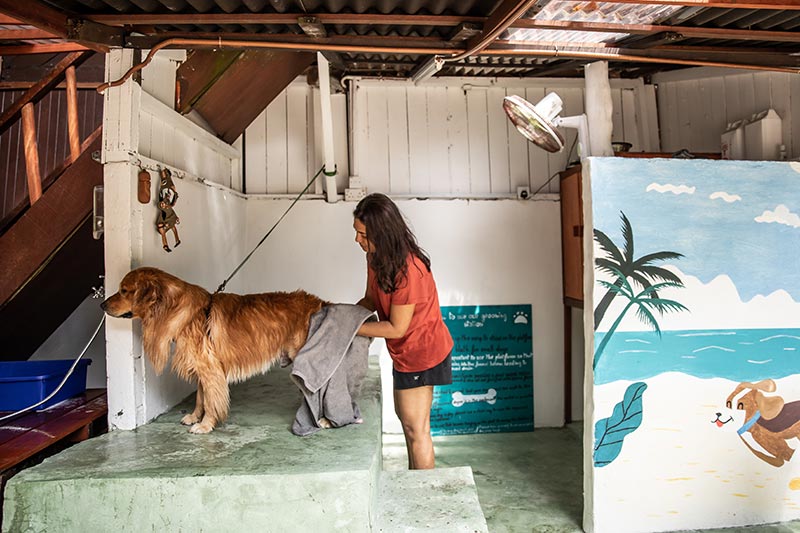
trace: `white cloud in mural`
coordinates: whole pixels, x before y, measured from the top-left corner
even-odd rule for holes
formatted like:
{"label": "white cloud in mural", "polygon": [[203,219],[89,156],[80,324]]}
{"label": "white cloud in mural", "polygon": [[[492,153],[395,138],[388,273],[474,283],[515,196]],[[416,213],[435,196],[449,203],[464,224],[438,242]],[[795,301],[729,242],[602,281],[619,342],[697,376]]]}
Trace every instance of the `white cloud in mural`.
{"label": "white cloud in mural", "polygon": [[756,222],[763,223],[777,223],[787,225],[793,227],[800,227],[800,216],[792,212],[783,204],[779,204],[774,211],[766,210],[759,216],[754,219]]}
{"label": "white cloud in mural", "polygon": [[800,162],[793,161],[788,164],[790,164],[790,168],[796,172],[800,173]]}
{"label": "white cloud in mural", "polygon": [[646,191],[649,192],[654,190],[660,193],[670,192],[677,195],[682,194],[693,194],[697,188],[684,185],[680,185],[666,184],[662,185],[658,183],[653,182],[647,186]]}
{"label": "white cloud in mural", "polygon": [[[684,273],[674,266],[670,265],[665,267],[676,274],[684,283],[684,288],[670,288],[659,292],[659,297],[678,301],[690,310],[688,311],[656,315],[660,329],[665,330],[731,329],[766,328],[800,328],[800,302],[794,301],[789,293],[781,289],[766,295],[758,295],[746,302],[742,301],[736,287],[730,277],[722,273],[707,283],[703,283],[696,277]],[[625,306],[625,297],[616,297],[606,312],[600,327],[600,331],[607,331],[609,326],[623,310]],[[630,310],[625,315],[619,327],[619,331],[646,331],[651,329],[636,317],[636,313]],[[605,289],[597,284],[594,296],[595,306],[605,294]],[[609,277],[596,271],[596,277],[610,281]]]}
{"label": "white cloud in mural", "polygon": [[727,203],[731,203],[736,201],[740,201],[743,199],[738,195],[732,194],[722,191],[718,191],[711,194],[709,198],[713,200],[718,199],[722,199]]}

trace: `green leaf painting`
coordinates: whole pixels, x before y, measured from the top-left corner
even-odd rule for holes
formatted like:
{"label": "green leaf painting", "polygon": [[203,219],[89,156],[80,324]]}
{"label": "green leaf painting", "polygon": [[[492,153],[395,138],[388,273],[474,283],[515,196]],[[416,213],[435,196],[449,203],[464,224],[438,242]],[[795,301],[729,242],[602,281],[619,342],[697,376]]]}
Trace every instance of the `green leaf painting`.
{"label": "green leaf painting", "polygon": [[647,387],[646,383],[638,382],[630,385],[625,392],[623,400],[615,405],[611,417],[597,421],[595,428],[594,461],[594,466],[599,468],[607,465],[614,461],[621,452],[624,438],[638,428],[641,424],[643,415],[642,400],[643,393]]}

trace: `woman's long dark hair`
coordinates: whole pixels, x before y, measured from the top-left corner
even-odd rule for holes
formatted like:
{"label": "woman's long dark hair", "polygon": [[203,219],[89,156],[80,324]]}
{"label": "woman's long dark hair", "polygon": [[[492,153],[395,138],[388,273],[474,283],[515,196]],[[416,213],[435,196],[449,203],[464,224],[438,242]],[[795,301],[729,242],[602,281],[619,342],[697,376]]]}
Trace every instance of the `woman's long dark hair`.
{"label": "woman's long dark hair", "polygon": [[417,243],[416,239],[396,205],[386,195],[374,193],[362,198],[352,215],[365,225],[368,239],[376,249],[369,259],[370,266],[375,272],[379,287],[386,293],[395,292],[407,275],[407,259],[409,254],[413,254],[421,260],[430,272],[430,259]]}

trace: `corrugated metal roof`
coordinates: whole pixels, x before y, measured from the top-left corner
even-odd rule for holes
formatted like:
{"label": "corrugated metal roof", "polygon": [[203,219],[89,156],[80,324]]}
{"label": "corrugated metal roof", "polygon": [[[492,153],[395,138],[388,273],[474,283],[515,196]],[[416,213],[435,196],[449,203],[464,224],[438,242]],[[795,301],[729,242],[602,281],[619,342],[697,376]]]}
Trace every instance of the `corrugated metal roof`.
{"label": "corrugated metal roof", "polygon": [[[145,35],[136,44],[146,49],[169,37],[193,37],[211,39],[222,34],[227,38],[261,39],[283,35],[295,41],[312,42],[297,23],[297,17],[308,14],[328,17],[324,30],[331,42],[354,44],[368,42],[368,46],[463,48],[465,41],[453,42],[460,16],[479,30],[502,0],[102,0],[42,0],[55,9],[80,17],[116,16],[114,24]],[[558,48],[566,56],[577,48],[605,53],[613,47],[638,62],[611,61],[612,73],[620,76],[639,75],[643,72],[677,68],[673,65],[659,63],[641,64],[647,57],[692,59],[693,49],[723,65],[741,61],[736,51],[763,51],[765,55],[745,54],[752,60],[769,66],[800,67],[794,54],[800,54],[800,10],[721,8],[715,7],[563,0],[540,0],[525,19],[520,20],[499,38],[507,43],[494,43],[493,48],[528,46]],[[555,67],[568,75],[580,75],[579,69],[563,68],[588,62],[593,59],[547,58],[528,58],[517,64],[518,57],[508,53],[506,57],[474,58],[445,66],[440,75],[468,70],[477,75],[547,75],[548,69]],[[357,54],[340,53],[346,68],[359,74],[395,75],[408,73],[422,58],[383,54],[380,61]],[[138,23],[136,16],[159,15],[158,22]],[[279,22],[268,16],[286,14]],[[233,15],[236,19],[219,20],[222,15]],[[357,15],[387,15],[364,19]],[[352,15],[345,23],[340,22],[344,15]],[[580,26],[581,32],[567,25]]]}

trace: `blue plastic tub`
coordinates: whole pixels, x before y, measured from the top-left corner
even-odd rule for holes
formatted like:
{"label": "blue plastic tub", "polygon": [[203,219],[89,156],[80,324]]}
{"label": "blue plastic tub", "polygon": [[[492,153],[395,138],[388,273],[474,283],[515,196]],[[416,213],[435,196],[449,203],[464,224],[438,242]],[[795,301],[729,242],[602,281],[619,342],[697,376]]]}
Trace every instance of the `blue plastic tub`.
{"label": "blue plastic tub", "polygon": [[[39,361],[18,361],[0,362],[0,411],[15,411],[24,409],[42,400],[52,393],[61,382],[75,360],[41,360]],[[42,410],[64,400],[83,393],[86,389],[87,368],[91,363],[91,359],[82,359],[77,364],[72,374],[58,393],[46,403],[36,408]]]}

